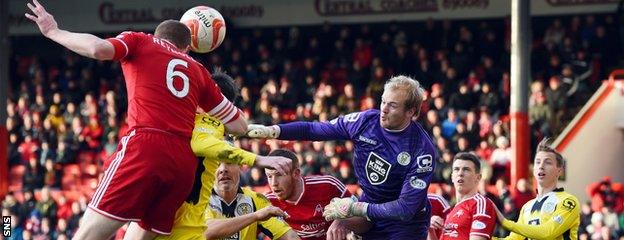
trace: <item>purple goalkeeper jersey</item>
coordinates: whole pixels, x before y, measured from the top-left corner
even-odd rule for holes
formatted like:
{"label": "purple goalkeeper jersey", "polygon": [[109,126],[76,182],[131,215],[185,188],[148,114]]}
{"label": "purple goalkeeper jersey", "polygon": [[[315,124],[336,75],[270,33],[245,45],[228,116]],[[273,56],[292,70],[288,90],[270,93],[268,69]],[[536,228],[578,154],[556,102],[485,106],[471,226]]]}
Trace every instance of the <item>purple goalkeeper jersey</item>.
{"label": "purple goalkeeper jersey", "polygon": [[369,110],[362,112],[352,113],[335,119],[329,122],[296,122],[279,125],[281,131],[279,139],[288,140],[312,140],[316,141],[331,140],[351,140],[354,144],[354,156],[353,163],[355,174],[363,191],[360,201],[370,203],[367,210],[369,219],[373,222],[373,228],[362,237],[366,239],[426,239],[430,218],[430,206],[427,196],[427,191],[435,166],[436,152],[430,137],[419,123],[413,122],[405,129],[400,131],[389,131],[383,128],[380,123],[379,110]]}

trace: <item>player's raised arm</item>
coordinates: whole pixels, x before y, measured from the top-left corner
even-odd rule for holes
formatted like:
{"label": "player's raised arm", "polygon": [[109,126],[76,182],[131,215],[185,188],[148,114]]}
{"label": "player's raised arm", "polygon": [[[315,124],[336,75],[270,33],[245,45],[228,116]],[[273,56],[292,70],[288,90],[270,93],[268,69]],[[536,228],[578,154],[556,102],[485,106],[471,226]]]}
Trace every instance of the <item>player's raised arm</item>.
{"label": "player's raised arm", "polygon": [[42,34],[46,37],[83,56],[100,60],[109,60],[113,59],[114,53],[114,46],[109,42],[94,35],[85,33],[78,33],[70,32],[65,30],[59,29],[58,25],[54,18],[37,0],[33,0],[33,4],[27,3],[28,8],[32,11],[32,14],[28,13],[24,13],[26,17],[36,23]]}
{"label": "player's raised arm", "polygon": [[276,138],[282,140],[309,140],[313,141],[336,140],[347,140],[351,138],[357,130],[359,125],[357,121],[366,112],[357,112],[342,116],[327,122],[294,122],[283,124],[268,126],[253,124],[248,125],[249,130],[246,135],[252,138]]}

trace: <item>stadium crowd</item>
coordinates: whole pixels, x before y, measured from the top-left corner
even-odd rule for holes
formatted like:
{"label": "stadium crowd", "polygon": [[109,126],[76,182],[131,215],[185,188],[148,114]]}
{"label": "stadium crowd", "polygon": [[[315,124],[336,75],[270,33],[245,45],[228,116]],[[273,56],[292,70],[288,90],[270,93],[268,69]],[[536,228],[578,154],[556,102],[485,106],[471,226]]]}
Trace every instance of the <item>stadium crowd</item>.
{"label": "stadium crowd", "polygon": [[[451,164],[454,154],[461,151],[474,151],[483,161],[485,179],[481,187],[512,220],[518,213],[519,207],[534,197],[529,178],[521,180],[515,189],[509,189],[510,148],[508,111],[510,90],[510,19],[484,21],[434,21],[361,25],[334,25],[327,23],[321,26],[255,29],[230,29],[223,45],[213,53],[197,56],[208,67],[225,69],[242,88],[238,104],[251,122],[267,125],[297,120],[327,121],[344,114],[377,107],[384,82],[394,74],[407,74],[415,77],[427,89],[427,100],[418,119],[428,130],[436,145],[439,155],[434,182],[438,183],[433,191],[450,199],[452,191],[450,182]],[[23,56],[13,52],[7,124],[9,135],[10,192],[2,203],[2,216],[13,215],[13,239],[70,239],[102,173],[102,160],[116,151],[118,141],[127,131],[125,93],[119,63],[92,61],[67,52],[49,61],[35,56]],[[617,61],[620,53],[619,36],[613,14],[535,19],[532,46],[529,118],[533,146],[544,136],[555,136],[583,105]],[[256,153],[265,154],[280,147],[292,149],[299,156],[303,175],[330,174],[352,187],[356,182],[350,163],[353,145],[349,142],[294,142],[271,140],[262,141],[242,138],[235,143]],[[624,235],[624,191],[619,184],[605,180],[587,190],[591,198],[602,199],[601,205],[584,204],[582,213],[581,235],[591,239],[610,239]],[[268,183],[262,170],[255,168],[246,168],[241,179],[242,184],[261,188]]]}

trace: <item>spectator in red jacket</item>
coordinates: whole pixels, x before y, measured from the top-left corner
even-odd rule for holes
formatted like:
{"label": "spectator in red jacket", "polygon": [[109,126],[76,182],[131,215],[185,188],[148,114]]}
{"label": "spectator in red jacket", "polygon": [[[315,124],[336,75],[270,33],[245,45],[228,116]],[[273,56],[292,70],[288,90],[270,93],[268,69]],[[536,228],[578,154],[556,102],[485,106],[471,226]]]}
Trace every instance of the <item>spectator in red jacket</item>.
{"label": "spectator in red jacket", "polygon": [[512,193],[512,198],[514,205],[518,207],[520,206],[524,206],[525,203],[529,201],[535,197],[534,193],[529,188],[527,180],[523,178],[524,179],[519,179],[517,183],[516,182],[516,187]]}
{"label": "spectator in red jacket", "polygon": [[587,194],[591,197],[592,207],[592,211],[597,212],[601,211],[602,207],[606,206],[613,208],[616,213],[621,214],[624,210],[624,186],[620,183],[613,183],[610,178],[611,177],[606,176],[602,181],[590,184],[587,188]]}

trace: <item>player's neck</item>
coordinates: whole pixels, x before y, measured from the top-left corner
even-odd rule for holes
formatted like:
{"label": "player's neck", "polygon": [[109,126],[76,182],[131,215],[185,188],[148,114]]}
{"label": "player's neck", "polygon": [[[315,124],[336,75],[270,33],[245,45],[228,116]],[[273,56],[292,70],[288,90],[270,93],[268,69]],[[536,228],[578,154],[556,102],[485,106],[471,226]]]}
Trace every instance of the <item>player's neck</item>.
{"label": "player's neck", "polygon": [[293,192],[290,197],[287,200],[294,203],[297,203],[303,193],[304,189],[304,182],[302,178],[297,178],[293,181],[295,181]]}
{"label": "player's neck", "polygon": [[392,129],[384,128],[386,131],[391,132],[401,132],[405,130],[410,125],[411,121],[406,121],[403,125],[396,129]]}
{"label": "player's neck", "polygon": [[464,200],[471,198],[477,194],[477,189],[474,189],[476,190],[471,191],[466,194],[463,194],[459,192],[456,193],[457,197],[457,201],[458,203]]}
{"label": "player's neck", "polygon": [[538,193],[537,197],[540,198],[549,193],[554,191],[555,188],[556,190],[557,184],[555,183],[551,183],[553,184],[543,185],[538,185],[537,191]]}
{"label": "player's neck", "polygon": [[237,194],[237,191],[223,191],[217,190],[218,195],[225,201],[228,205],[232,203],[235,198]]}

